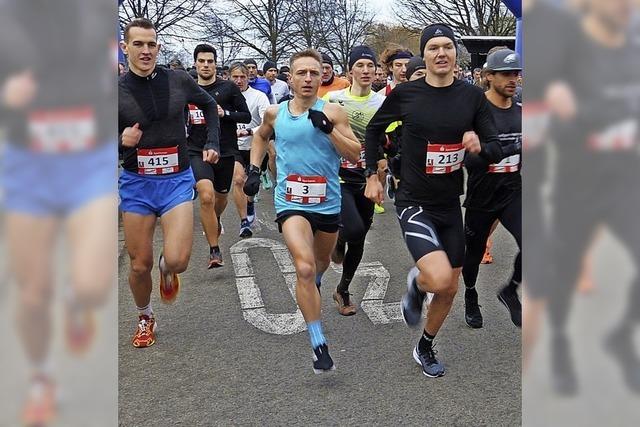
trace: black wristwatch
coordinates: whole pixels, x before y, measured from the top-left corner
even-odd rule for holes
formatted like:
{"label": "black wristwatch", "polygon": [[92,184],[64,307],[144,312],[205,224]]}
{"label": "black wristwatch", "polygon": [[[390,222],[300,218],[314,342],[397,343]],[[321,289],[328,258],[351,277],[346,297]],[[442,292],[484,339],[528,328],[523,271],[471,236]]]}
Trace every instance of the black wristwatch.
{"label": "black wristwatch", "polygon": [[377,174],[377,170],[375,170],[367,168],[366,170],[365,168],[364,174],[365,178],[369,178],[370,176],[375,175]]}

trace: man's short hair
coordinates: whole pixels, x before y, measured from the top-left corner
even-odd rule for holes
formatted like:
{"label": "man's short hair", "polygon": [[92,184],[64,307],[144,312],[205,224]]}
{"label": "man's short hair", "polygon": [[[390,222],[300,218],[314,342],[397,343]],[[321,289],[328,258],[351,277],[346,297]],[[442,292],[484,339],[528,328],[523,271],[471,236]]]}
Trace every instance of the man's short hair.
{"label": "man's short hair", "polygon": [[208,44],[203,43],[196,46],[193,53],[194,61],[195,62],[199,53],[212,53],[214,57],[214,61],[217,61],[217,54],[216,49],[212,46]]}
{"label": "man's short hair", "polygon": [[125,26],[123,34],[124,41],[126,44],[129,40],[130,29],[136,27],[147,29],[151,29],[157,32],[155,26],[151,20],[147,18],[139,17],[140,18],[135,18],[131,21]]}
{"label": "man's short hair", "polygon": [[314,49],[306,49],[302,51],[296,53],[290,58],[289,65],[292,69],[295,61],[301,58],[308,57],[315,59],[320,65],[321,68],[323,61],[322,57],[318,51]]}

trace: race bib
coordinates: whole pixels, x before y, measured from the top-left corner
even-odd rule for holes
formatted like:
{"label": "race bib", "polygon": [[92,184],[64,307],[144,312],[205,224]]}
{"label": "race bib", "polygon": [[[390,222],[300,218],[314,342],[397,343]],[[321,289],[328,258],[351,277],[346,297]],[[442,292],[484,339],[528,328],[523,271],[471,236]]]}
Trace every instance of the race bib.
{"label": "race bib", "polygon": [[461,168],[462,162],[464,158],[465,149],[461,143],[451,144],[445,144],[427,143],[426,170],[426,174],[444,174],[453,172]]}
{"label": "race bib", "polygon": [[523,138],[523,151],[530,151],[538,148],[546,141],[550,120],[550,116],[548,108],[544,103],[525,103],[522,110],[523,114],[522,128]]}
{"label": "race bib", "polygon": [[489,173],[507,173],[516,172],[519,170],[520,160],[520,154],[516,154],[505,158],[497,164],[490,164],[488,170]]}
{"label": "race bib", "polygon": [[365,158],[364,159],[365,151],[365,150],[363,146],[361,146],[360,154],[360,158],[359,159],[356,163],[352,163],[347,160],[343,158],[341,158],[341,163],[340,167],[342,168],[349,169],[364,169],[366,165]]}
{"label": "race bib", "polygon": [[190,123],[194,125],[201,125],[206,124],[206,123],[202,110],[201,110],[196,106],[192,104],[188,105],[190,117]]}
{"label": "race bib", "polygon": [[174,173],[179,171],[178,146],[173,147],[163,148],[153,148],[147,149],[137,148],[138,169],[138,173],[144,175],[160,175]]}
{"label": "race bib", "polygon": [[638,125],[636,120],[630,119],[610,126],[602,132],[592,135],[588,139],[588,144],[589,148],[595,151],[627,151],[635,148],[636,142],[637,129]]}
{"label": "race bib", "polygon": [[326,178],[321,176],[312,176],[290,175],[286,179],[286,190],[285,199],[291,202],[303,204],[316,204],[324,202],[326,199]]}
{"label": "race bib", "polygon": [[49,110],[40,110],[29,113],[27,127],[31,149],[35,151],[54,153],[82,151],[92,147],[96,144],[96,124],[95,115],[92,107],[78,107],[74,108],[64,108]]}

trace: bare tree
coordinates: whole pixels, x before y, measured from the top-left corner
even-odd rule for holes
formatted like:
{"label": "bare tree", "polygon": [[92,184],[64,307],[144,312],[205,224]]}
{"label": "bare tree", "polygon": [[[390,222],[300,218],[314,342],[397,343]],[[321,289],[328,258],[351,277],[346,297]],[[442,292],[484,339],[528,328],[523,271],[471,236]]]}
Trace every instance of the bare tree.
{"label": "bare tree", "polygon": [[298,36],[292,40],[292,47],[316,48],[320,47],[325,39],[325,33],[328,31],[329,23],[327,19],[327,11],[331,10],[333,5],[333,0],[293,0],[295,19],[293,24],[294,34]]}
{"label": "bare tree", "polygon": [[395,2],[394,11],[406,27],[420,29],[430,23],[439,22],[446,23],[461,35],[474,36],[494,35],[505,36],[515,35],[516,22],[513,16],[504,5],[501,0],[413,0],[409,2],[401,0]]}
{"label": "bare tree", "polygon": [[198,41],[204,41],[212,44],[216,47],[218,63],[225,64],[237,57],[237,56],[244,46],[234,36],[235,30],[218,14],[213,11],[207,11],[199,21],[202,34]]}
{"label": "bare tree", "polygon": [[338,0],[333,3],[333,8],[327,11],[325,17],[329,24],[328,28],[324,35],[323,42],[323,46],[328,52],[341,66],[344,71],[347,71],[348,57],[349,53],[354,46],[364,43],[373,23],[374,15],[368,7],[366,0]]}
{"label": "bare tree", "polygon": [[293,0],[228,0],[229,7],[225,8],[228,12],[223,14],[229,29],[227,36],[232,40],[254,51],[262,57],[276,62],[291,50],[291,41],[293,37],[293,28],[296,17]]}
{"label": "bare tree", "polygon": [[151,20],[155,25],[157,34],[161,37],[178,37],[185,34],[190,28],[194,18],[212,1],[210,0],[124,0],[122,5],[119,10],[119,20],[121,28],[134,18],[145,17]]}

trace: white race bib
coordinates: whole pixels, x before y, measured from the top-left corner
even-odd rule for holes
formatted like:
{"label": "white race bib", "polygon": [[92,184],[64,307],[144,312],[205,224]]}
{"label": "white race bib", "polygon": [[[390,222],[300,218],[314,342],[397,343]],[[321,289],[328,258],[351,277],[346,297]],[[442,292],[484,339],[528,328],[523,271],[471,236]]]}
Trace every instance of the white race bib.
{"label": "white race bib", "polygon": [[326,201],[326,178],[321,176],[312,176],[290,175],[286,179],[286,190],[285,199],[291,202],[303,204],[317,204]]}
{"label": "white race bib", "polygon": [[206,124],[206,120],[205,120],[203,112],[196,106],[192,104],[188,105],[190,117],[190,123],[194,125],[199,125]]}
{"label": "white race bib", "polygon": [[365,150],[363,146],[361,146],[360,155],[360,157],[358,161],[354,164],[343,158],[341,158],[341,168],[350,169],[355,169],[359,168],[364,169],[366,165],[364,156],[365,154]]}
{"label": "white race bib", "polygon": [[520,154],[516,154],[505,158],[497,164],[490,164],[488,170],[489,173],[507,173],[516,172],[519,170],[520,160]]}
{"label": "white race bib", "polygon": [[163,148],[153,148],[147,149],[137,148],[138,170],[138,174],[149,175],[159,175],[179,172],[178,146],[173,147]]}
{"label": "white race bib", "polygon": [[444,174],[453,172],[461,168],[465,153],[465,149],[462,143],[449,144],[445,144],[427,143],[426,170],[426,174]]}
{"label": "white race bib", "polygon": [[30,145],[33,150],[54,153],[78,151],[86,150],[96,144],[96,122],[93,107],[80,107],[76,108],[65,108],[49,110],[34,111],[28,115],[28,130]]}
{"label": "white race bib", "polygon": [[588,139],[588,147],[595,151],[626,151],[634,149],[636,145],[636,138],[638,125],[637,120],[629,119],[610,126],[605,130],[597,134],[591,135]]}

